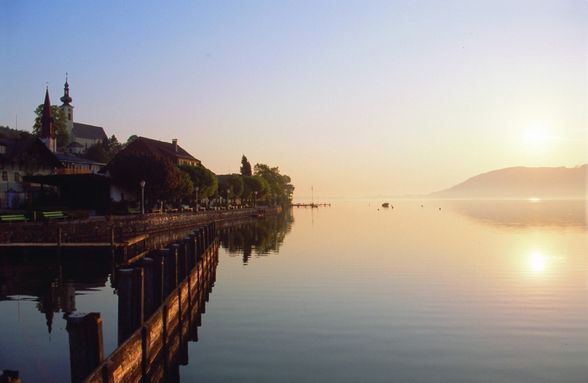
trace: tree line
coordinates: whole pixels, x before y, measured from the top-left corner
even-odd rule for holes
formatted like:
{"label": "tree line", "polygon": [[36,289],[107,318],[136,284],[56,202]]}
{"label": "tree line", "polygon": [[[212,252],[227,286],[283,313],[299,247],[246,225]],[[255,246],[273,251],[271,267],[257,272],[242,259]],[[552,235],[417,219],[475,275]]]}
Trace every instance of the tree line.
{"label": "tree line", "polygon": [[239,204],[252,206],[257,204],[272,205],[287,205],[291,203],[294,187],[289,176],[281,174],[278,167],[271,167],[265,164],[256,164],[253,169],[246,157],[242,156],[241,173],[235,174],[217,175],[202,165],[176,165],[164,158],[138,154],[128,154],[116,156],[108,166],[108,170],[112,177],[114,182],[130,190],[136,190],[141,181],[145,181],[145,193],[147,204],[154,205],[162,201],[171,202],[176,205],[188,205],[192,206],[204,200],[207,204],[226,205],[232,205]]}

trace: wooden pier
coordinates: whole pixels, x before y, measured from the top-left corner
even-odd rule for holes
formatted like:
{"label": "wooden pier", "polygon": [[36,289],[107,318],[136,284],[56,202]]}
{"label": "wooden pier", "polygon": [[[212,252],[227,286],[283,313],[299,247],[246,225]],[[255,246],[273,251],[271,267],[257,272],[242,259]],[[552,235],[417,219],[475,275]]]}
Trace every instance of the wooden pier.
{"label": "wooden pier", "polygon": [[326,207],[330,207],[331,205],[331,203],[295,203],[291,205],[294,207],[313,208]]}
{"label": "wooden pier", "polygon": [[71,382],[103,383],[128,382],[155,382],[179,380],[179,366],[188,364],[188,341],[198,341],[198,331],[208,298],[215,281],[218,258],[218,244],[215,225],[211,224],[196,229],[184,239],[157,251],[152,251],[142,260],[131,267],[122,268],[117,271],[116,283],[119,297],[118,328],[119,347],[104,360],[102,337],[102,321],[99,313],[77,314],[69,317],[67,327],[70,339]]}

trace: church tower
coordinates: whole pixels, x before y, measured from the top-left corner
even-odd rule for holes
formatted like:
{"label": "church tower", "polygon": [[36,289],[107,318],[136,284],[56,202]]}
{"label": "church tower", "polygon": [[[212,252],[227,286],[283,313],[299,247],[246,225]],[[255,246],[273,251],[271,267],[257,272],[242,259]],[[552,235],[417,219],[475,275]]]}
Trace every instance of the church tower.
{"label": "church tower", "polygon": [[52,152],[56,152],[56,134],[55,129],[53,125],[53,119],[51,111],[51,105],[48,92],[48,88],[46,88],[45,98],[43,108],[41,119],[41,124],[40,139]]}
{"label": "church tower", "polygon": [[66,72],[66,80],[64,86],[64,95],[59,99],[63,102],[60,108],[64,113],[66,119],[66,123],[65,125],[68,133],[70,143],[73,139],[72,135],[73,123],[73,106],[71,105],[72,99],[69,94],[68,76]]}

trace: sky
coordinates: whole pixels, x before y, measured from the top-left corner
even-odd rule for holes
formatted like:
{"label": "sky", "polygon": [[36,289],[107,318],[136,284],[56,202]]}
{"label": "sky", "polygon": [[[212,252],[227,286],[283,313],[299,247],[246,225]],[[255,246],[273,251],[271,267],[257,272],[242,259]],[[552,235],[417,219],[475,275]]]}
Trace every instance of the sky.
{"label": "sky", "polygon": [[422,194],[444,189],[479,173],[510,166],[576,166],[588,162],[588,2],[581,0],[453,0],[359,1],[343,0],[281,1],[56,1],[0,0],[0,125],[31,131],[35,107],[42,103],[46,85],[53,104],[59,104],[67,71],[76,121],[100,126],[123,142],[132,134],[168,141],[178,138],[179,144],[217,174],[238,172],[242,154],[252,162],[277,166],[296,186],[295,199],[309,196],[313,187],[315,199],[341,197],[367,197]]}

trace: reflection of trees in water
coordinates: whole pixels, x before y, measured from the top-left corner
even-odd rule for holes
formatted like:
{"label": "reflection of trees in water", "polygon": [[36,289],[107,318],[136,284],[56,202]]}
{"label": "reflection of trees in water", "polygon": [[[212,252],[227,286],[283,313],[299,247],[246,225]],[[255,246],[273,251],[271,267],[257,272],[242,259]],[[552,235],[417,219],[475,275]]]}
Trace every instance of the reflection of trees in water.
{"label": "reflection of trees in water", "polygon": [[228,250],[229,254],[234,255],[243,254],[243,263],[247,264],[253,253],[258,256],[262,256],[272,253],[277,253],[286,236],[290,231],[294,220],[291,209],[286,209],[280,214],[263,219],[231,226],[221,230],[220,237],[222,247]]}

